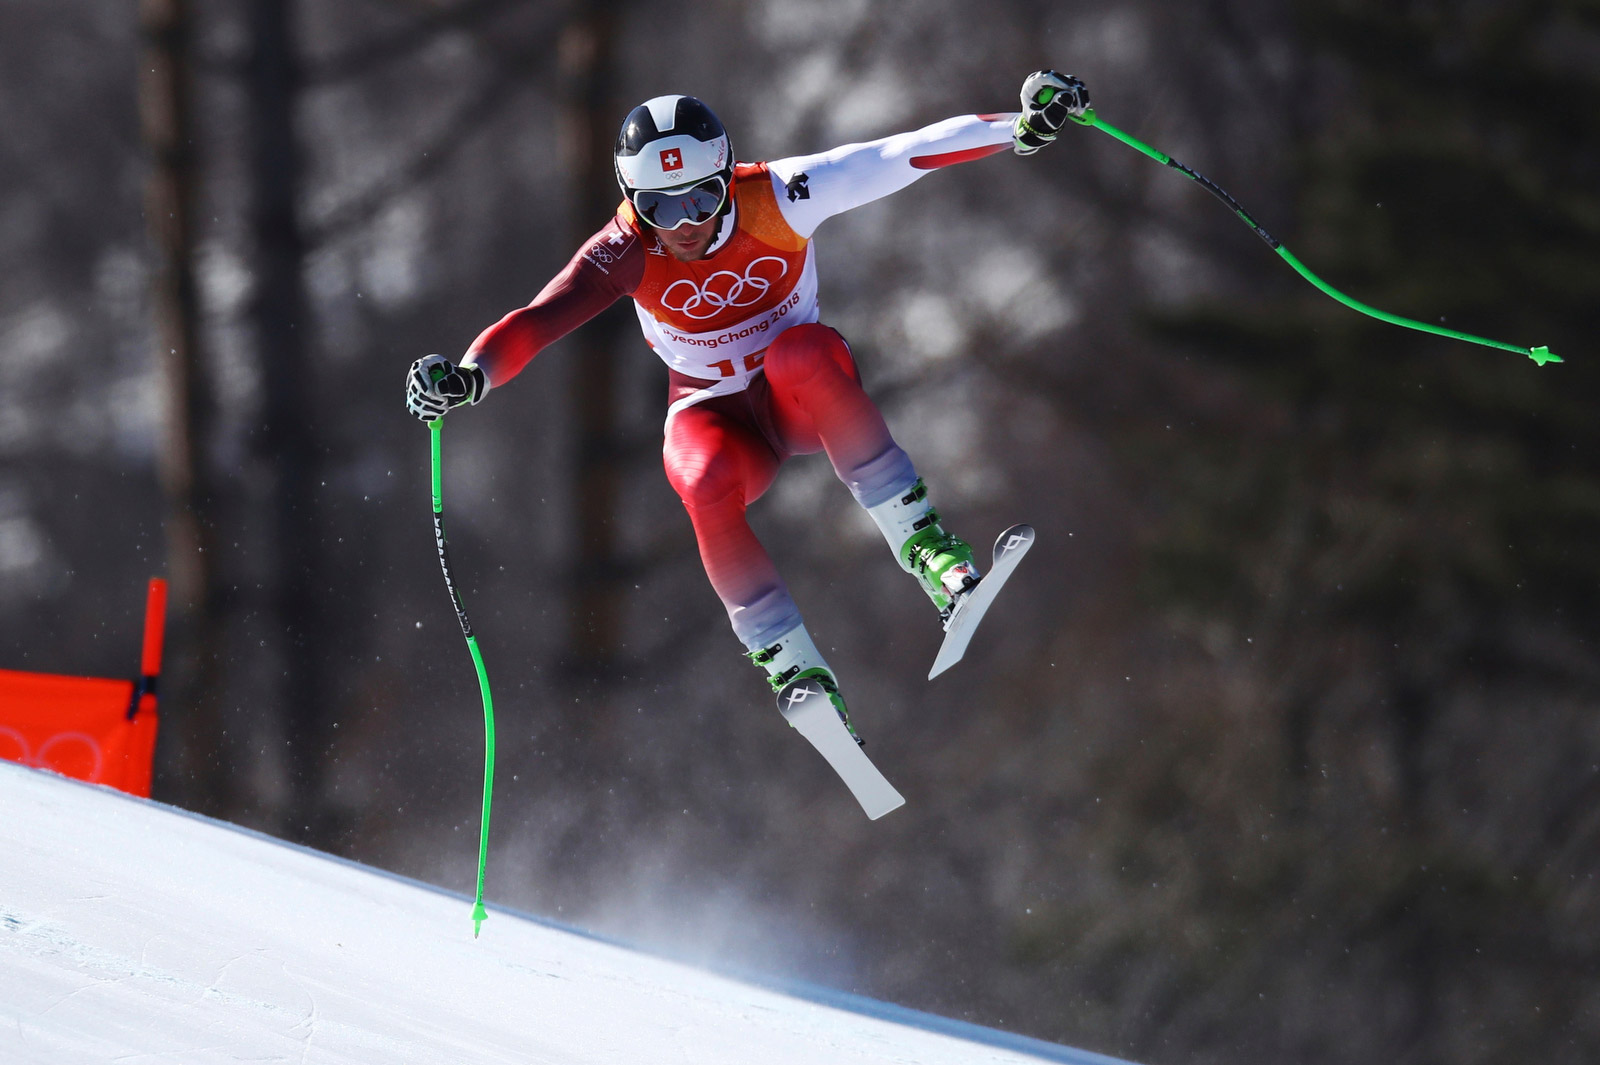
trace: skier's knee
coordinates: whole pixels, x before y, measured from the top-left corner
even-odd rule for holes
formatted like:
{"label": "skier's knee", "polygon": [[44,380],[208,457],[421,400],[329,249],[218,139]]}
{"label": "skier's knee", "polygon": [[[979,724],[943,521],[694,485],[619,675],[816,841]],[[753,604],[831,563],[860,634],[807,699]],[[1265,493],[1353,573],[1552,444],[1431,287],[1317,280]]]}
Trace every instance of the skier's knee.
{"label": "skier's knee", "polygon": [[737,463],[725,455],[710,455],[705,461],[668,468],[669,480],[685,506],[693,510],[705,510],[736,501],[742,505],[744,487]]}

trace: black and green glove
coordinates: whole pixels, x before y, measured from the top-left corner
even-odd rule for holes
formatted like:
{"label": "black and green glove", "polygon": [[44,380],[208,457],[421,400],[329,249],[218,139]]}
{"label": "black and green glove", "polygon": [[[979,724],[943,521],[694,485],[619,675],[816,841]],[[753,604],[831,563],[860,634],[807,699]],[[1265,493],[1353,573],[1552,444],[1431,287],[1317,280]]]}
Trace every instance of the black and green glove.
{"label": "black and green glove", "polygon": [[489,389],[489,383],[483,371],[475,365],[457,365],[441,355],[434,354],[415,361],[407,373],[406,402],[407,410],[423,422],[432,422],[442,417],[452,407],[479,402]]}
{"label": "black and green glove", "polygon": [[1034,72],[1026,79],[1021,92],[1022,111],[1014,125],[1013,148],[1017,155],[1030,155],[1053,140],[1069,119],[1082,116],[1090,107],[1089,93],[1085,84],[1075,76],[1061,74],[1052,70]]}

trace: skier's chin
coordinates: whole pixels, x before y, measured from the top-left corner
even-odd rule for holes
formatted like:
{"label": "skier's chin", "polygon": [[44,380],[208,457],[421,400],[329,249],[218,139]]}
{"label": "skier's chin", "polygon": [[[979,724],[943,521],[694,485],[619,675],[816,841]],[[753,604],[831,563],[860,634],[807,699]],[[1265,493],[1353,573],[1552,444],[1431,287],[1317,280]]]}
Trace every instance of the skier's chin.
{"label": "skier's chin", "polygon": [[705,256],[715,236],[718,221],[714,219],[699,225],[687,225],[673,231],[663,231],[657,235],[662,245],[673,258],[683,262],[697,261]]}
{"label": "skier's chin", "polygon": [[663,241],[670,255],[679,261],[687,262],[699,260],[704,257],[711,243],[710,234],[696,239],[692,243],[684,245]]}

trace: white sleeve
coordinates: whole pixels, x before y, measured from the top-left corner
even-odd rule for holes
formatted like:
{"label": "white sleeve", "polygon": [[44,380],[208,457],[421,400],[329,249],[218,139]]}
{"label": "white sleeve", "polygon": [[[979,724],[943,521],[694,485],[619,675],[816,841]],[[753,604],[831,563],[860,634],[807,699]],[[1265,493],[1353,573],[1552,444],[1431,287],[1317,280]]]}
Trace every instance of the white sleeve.
{"label": "white sleeve", "polygon": [[781,212],[789,225],[801,236],[809,239],[823,220],[905,188],[929,171],[1010,148],[1015,113],[953,117],[918,130],[863,143],[846,145],[821,153],[772,161],[768,165]]}

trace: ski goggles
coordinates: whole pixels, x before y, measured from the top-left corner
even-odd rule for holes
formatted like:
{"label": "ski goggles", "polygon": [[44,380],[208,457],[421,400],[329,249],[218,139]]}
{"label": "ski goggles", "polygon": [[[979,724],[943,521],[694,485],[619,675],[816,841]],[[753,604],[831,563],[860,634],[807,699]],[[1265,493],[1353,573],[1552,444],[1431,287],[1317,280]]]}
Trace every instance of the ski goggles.
{"label": "ski goggles", "polygon": [[668,190],[635,190],[630,193],[630,199],[638,215],[653,228],[664,230],[675,230],[686,224],[701,224],[715,217],[727,199],[728,187],[723,176],[717,175],[691,186]]}

